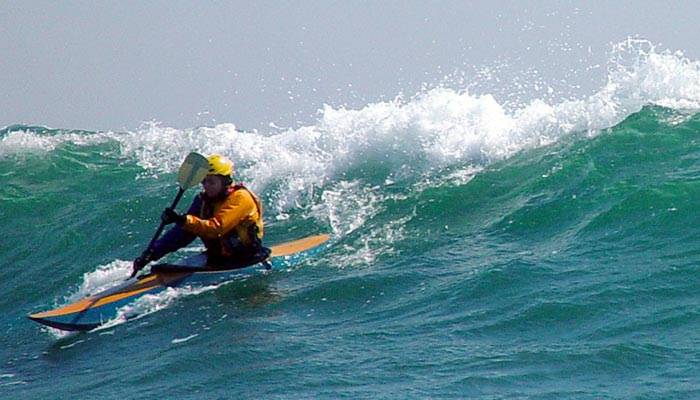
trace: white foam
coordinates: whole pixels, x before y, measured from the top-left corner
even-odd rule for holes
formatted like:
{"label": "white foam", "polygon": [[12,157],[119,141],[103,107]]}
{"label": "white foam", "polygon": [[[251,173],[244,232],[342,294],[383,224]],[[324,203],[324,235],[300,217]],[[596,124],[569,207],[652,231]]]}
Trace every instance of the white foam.
{"label": "white foam", "polygon": [[0,139],[0,156],[26,153],[47,152],[52,150],[55,148],[57,141],[51,137],[42,137],[34,133],[25,131],[13,131]]}
{"label": "white foam", "polygon": [[183,338],[176,338],[171,341],[172,344],[178,344],[186,342],[200,335],[198,334],[193,334]]}
{"label": "white foam", "polygon": [[93,145],[102,143],[115,139],[115,134],[106,132],[86,133],[55,131],[46,128],[41,129],[46,129],[47,133],[36,132],[30,129],[25,129],[10,131],[4,136],[0,138],[0,158],[7,156],[29,154],[46,153],[55,150],[58,146],[69,143],[81,146]]}
{"label": "white foam", "polygon": [[96,270],[83,274],[83,280],[78,290],[67,298],[67,302],[75,301],[96,293],[103,291],[112,287],[128,278],[131,272],[133,262],[121,260],[115,260],[105,265],[98,266]]}

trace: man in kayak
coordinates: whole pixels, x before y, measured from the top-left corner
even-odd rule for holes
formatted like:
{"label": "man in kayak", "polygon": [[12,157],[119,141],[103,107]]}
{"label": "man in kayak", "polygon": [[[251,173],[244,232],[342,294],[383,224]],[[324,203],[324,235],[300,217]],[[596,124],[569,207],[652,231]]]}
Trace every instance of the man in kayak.
{"label": "man in kayak", "polygon": [[138,271],[150,262],[154,261],[191,243],[196,237],[200,237],[207,250],[207,265],[224,267],[238,265],[245,266],[266,258],[269,250],[262,246],[263,229],[262,208],[260,201],[254,193],[241,184],[232,184],[233,162],[217,153],[207,158],[210,170],[202,182],[203,190],[194,200],[186,214],[179,214],[171,208],[166,208],[161,215],[162,223],[176,225],[132,262],[134,271]]}

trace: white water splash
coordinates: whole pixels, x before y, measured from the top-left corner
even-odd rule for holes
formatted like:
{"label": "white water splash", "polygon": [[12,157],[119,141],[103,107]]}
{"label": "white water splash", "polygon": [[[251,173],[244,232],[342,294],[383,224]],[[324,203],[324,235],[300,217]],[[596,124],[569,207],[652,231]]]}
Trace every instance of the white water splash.
{"label": "white water splash", "polygon": [[68,302],[72,302],[113,287],[115,284],[123,282],[130,275],[132,268],[132,261],[115,260],[105,265],[98,266],[96,270],[83,274],[83,280],[78,290],[67,299]]}
{"label": "white water splash", "polygon": [[69,143],[81,146],[86,146],[99,144],[114,140],[116,134],[99,132],[95,133],[85,134],[70,132],[55,131],[45,128],[46,131],[52,133],[38,133],[30,129],[22,129],[11,131],[0,138],[0,159],[6,156],[42,153],[53,151],[59,146]]}

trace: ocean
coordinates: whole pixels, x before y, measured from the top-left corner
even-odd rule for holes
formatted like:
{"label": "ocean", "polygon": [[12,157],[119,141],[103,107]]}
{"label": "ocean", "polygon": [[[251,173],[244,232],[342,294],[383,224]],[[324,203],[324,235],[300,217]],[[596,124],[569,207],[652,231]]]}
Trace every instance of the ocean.
{"label": "ocean", "polygon": [[[594,93],[555,102],[537,98],[521,104],[505,103],[492,94],[440,86],[412,96],[351,109],[325,107],[314,125],[266,131],[241,131],[232,123],[181,130],[153,121],[133,131],[90,131],[15,124],[0,130],[0,245],[1,277],[0,398],[13,399],[201,399],[358,399],[700,399],[700,216],[700,64],[681,55],[629,43],[611,55],[607,83]],[[265,207],[266,243],[274,244],[318,233],[330,233],[332,242],[322,252],[286,269],[208,287],[184,287],[146,296],[125,307],[119,317],[93,332],[69,334],[35,324],[25,316],[61,305],[121,282],[157,227],[161,211],[175,196],[177,168],[189,151],[226,154],[236,162],[236,178],[258,192]],[[203,249],[200,242],[169,258],[180,259]],[[179,209],[183,210],[198,190],[187,191]]]}

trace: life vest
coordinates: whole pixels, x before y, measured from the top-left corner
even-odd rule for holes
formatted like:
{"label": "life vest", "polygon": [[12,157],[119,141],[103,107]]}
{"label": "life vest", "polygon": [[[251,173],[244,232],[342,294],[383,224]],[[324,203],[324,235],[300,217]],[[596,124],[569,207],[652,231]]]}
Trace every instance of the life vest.
{"label": "life vest", "polygon": [[201,203],[199,218],[206,219],[212,218],[230,196],[232,196],[240,190],[244,190],[252,198],[256,208],[258,218],[253,218],[245,219],[239,223],[230,230],[219,237],[213,238],[200,237],[208,251],[210,258],[220,258],[224,259],[232,257],[245,257],[255,253],[259,252],[262,247],[263,227],[262,215],[263,211],[261,203],[257,196],[242,184],[237,184],[228,187],[226,192],[220,199],[210,200],[203,194],[200,195]]}

